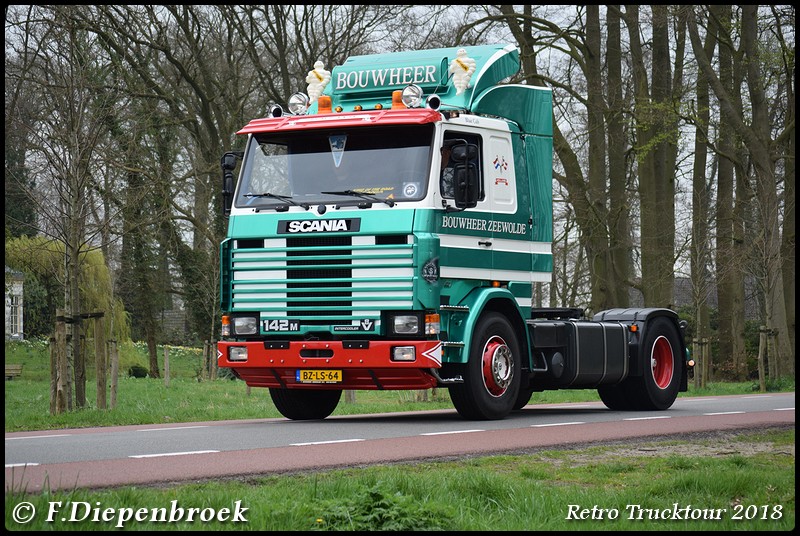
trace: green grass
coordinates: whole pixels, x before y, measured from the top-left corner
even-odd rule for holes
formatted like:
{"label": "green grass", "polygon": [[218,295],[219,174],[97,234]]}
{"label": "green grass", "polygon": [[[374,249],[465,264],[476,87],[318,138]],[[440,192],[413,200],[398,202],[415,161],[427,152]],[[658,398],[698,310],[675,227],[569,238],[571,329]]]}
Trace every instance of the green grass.
{"label": "green grass", "polygon": [[[123,345],[120,349],[120,375],[116,408],[101,410],[96,407],[96,391],[94,362],[90,355],[87,363],[86,408],[50,416],[49,358],[46,345],[40,341],[10,342],[6,341],[6,362],[24,364],[22,376],[5,383],[5,432],[102,426],[270,418],[282,417],[272,403],[267,389],[259,388],[248,389],[242,381],[227,379],[199,380],[203,350],[195,348],[170,347],[170,378],[168,387],[163,379],[128,377],[127,372],[131,366],[147,366],[146,348],[140,344]],[[333,415],[345,415],[441,409],[453,410],[446,388],[426,391],[359,391],[355,393],[355,402],[346,402],[344,396]],[[600,401],[596,390],[564,390],[535,393],[530,401],[534,404]],[[714,383],[698,391],[692,387],[680,396],[698,396],[752,393],[757,387],[754,382]],[[163,349],[159,346],[159,362],[163,376]],[[794,391],[792,384],[778,386],[777,390]]]}
{"label": "green grass", "polygon": [[[719,437],[696,443],[691,452],[679,442],[639,443],[517,455],[492,456],[453,461],[393,465],[186,485],[164,488],[129,488],[101,491],[78,490],[30,495],[21,490],[6,491],[6,528],[21,530],[113,530],[117,525],[132,530],[233,530],[285,531],[306,530],[454,530],[516,531],[521,530],[738,530],[791,530],[795,523],[794,430],[725,435],[740,454],[719,453]],[[238,500],[247,522],[120,522],[120,512],[113,510],[104,522],[99,516],[106,509],[172,509],[172,501],[187,514],[188,508],[234,509]],[[33,504],[39,514],[32,522],[21,526],[10,517],[15,507],[24,500]],[[659,519],[676,509],[697,514],[697,519]],[[60,513],[47,523],[45,514],[57,501],[62,503]],[[86,521],[69,522],[72,504],[76,504],[78,518],[90,511]],[[761,452],[750,449],[755,444],[769,447]]]}

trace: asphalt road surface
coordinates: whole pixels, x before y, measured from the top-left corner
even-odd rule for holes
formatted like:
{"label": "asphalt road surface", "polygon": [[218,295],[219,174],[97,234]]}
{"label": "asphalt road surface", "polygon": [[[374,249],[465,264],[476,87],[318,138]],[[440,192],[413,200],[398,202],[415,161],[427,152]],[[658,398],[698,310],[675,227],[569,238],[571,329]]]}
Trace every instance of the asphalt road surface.
{"label": "asphalt road surface", "polygon": [[611,412],[601,402],[552,405],[529,405],[501,421],[466,421],[453,410],[331,417],[317,421],[295,421],[275,419],[205,422],[7,433],[5,437],[5,489],[34,491],[177,483],[402,462],[530,451],[638,438],[697,435],[717,430],[738,430],[795,424],[795,393],[778,393],[714,397],[679,398],[670,410],[661,412]]}

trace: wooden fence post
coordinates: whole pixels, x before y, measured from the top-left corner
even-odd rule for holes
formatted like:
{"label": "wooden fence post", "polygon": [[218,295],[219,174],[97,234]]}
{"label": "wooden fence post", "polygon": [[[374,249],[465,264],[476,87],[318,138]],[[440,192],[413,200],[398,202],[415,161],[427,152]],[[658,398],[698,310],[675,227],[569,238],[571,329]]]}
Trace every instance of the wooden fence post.
{"label": "wooden fence post", "polygon": [[209,341],[209,362],[210,380],[216,380],[217,378],[218,371],[217,360],[216,345],[213,341]]}
{"label": "wooden fence post", "polygon": [[767,346],[767,330],[766,326],[760,326],[759,333],[758,369],[759,383],[759,392],[766,392],[765,375],[765,369],[764,364]]}
{"label": "wooden fence post", "polygon": [[62,414],[67,408],[67,381],[69,377],[68,371],[66,349],[66,326],[63,310],[56,310],[55,338],[56,366],[57,372],[56,387],[56,395],[55,414]]}
{"label": "wooden fence post", "polygon": [[119,365],[119,359],[117,349],[116,340],[109,341],[110,347],[111,371],[110,407],[112,409],[116,408],[117,398],[118,379]]}
{"label": "wooden fence post", "polygon": [[164,383],[165,387],[169,387],[170,378],[169,359],[169,351],[167,346],[165,344],[164,349]]}
{"label": "wooden fence post", "polygon": [[57,365],[57,353],[55,336],[49,338],[50,375],[50,406],[49,408],[51,416],[56,414],[56,403],[57,381],[58,372]]}
{"label": "wooden fence post", "polygon": [[106,365],[106,350],[103,312],[98,312],[94,317],[95,345],[96,390],[97,389],[96,397],[97,409],[107,409],[107,400],[106,389],[107,385],[106,378],[107,374]]}

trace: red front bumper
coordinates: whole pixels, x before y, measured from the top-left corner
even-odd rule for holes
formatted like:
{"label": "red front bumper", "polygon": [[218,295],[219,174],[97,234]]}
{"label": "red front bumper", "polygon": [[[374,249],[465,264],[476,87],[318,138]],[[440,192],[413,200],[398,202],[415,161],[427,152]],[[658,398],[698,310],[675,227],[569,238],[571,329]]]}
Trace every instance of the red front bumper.
{"label": "red front bumper", "polygon": [[[441,368],[441,341],[410,341],[369,341],[360,348],[350,342],[346,347],[344,341],[292,341],[279,348],[267,348],[265,341],[241,342],[222,341],[218,343],[218,366],[231,368],[250,386],[260,387],[370,390],[385,389],[426,389],[436,387],[437,381],[428,370]],[[297,370],[342,370],[342,381],[334,384],[313,384],[299,383],[296,379]],[[393,347],[414,347],[416,359],[412,361],[391,361],[391,353]],[[232,361],[228,359],[230,347],[247,347],[247,361]]]}

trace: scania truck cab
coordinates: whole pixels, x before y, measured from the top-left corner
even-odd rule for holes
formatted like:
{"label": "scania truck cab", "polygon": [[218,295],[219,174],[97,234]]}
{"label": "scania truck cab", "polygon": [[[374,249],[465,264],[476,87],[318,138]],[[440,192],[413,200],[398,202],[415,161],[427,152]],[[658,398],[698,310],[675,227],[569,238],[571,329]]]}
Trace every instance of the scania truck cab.
{"label": "scania truck cab", "polygon": [[447,387],[457,412],[466,419],[500,419],[527,404],[533,392],[551,389],[597,389],[608,408],[666,410],[687,386],[688,354],[677,315],[668,308],[607,309],[586,320],[581,309],[532,307],[532,284],[552,280],[552,93],[545,87],[504,83],[520,69],[519,54],[514,45],[492,45],[355,56],[328,72],[319,61],[308,75],[308,92],[291,95],[286,112],[279,104],[237,132],[248,137],[245,151],[222,156],[223,194],[228,222],[227,237],[221,245],[222,340],[218,344],[218,363],[253,387],[266,387],[280,413],[290,419],[323,419],[335,411],[343,390],[419,390]]}

